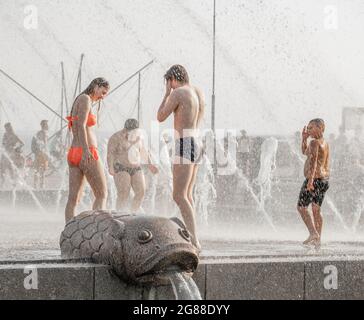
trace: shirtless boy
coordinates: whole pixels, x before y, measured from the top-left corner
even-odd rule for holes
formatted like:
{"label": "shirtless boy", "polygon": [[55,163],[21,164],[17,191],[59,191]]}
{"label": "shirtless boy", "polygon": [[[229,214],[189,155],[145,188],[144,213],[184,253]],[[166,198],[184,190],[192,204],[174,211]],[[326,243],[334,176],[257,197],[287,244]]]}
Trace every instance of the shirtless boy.
{"label": "shirtless boy", "polygon": [[[302,153],[307,156],[307,157],[304,167],[304,174],[306,178],[302,186],[299,197],[297,208],[310,234],[307,240],[302,243],[306,244],[311,244],[318,248],[321,242],[322,224],[321,206],[323,202],[325,194],[329,187],[329,146],[323,136],[325,128],[325,122],[321,119],[314,119],[309,122],[307,127],[305,126],[302,132]],[[308,206],[312,203],[312,208],[313,220],[308,211]],[[307,141],[309,137],[312,138],[310,142]]]}
{"label": "shirtless boy", "polygon": [[136,213],[140,211],[141,204],[144,198],[145,192],[145,177],[141,165],[148,163],[149,170],[155,175],[159,170],[152,164],[148,153],[144,146],[144,144],[138,129],[139,125],[137,119],[128,119],[125,123],[124,128],[110,137],[107,150],[107,158],[109,173],[113,176],[115,185],[117,190],[117,199],[116,208],[119,210],[125,210],[129,197],[131,187],[134,193],[134,197],[132,201],[131,209],[132,213]]}
{"label": "shirtless boy", "polygon": [[166,92],[157,114],[158,121],[163,122],[174,112],[175,146],[175,157],[173,165],[173,198],[179,208],[186,226],[192,237],[192,242],[199,250],[201,247],[196,235],[195,208],[193,196],[193,190],[195,183],[198,168],[196,163],[199,155],[199,146],[196,141],[197,133],[197,129],[203,116],[204,110],[204,100],[202,92],[195,87],[190,85],[188,73],[184,67],[180,65],[173,65],[166,73],[164,77],[166,81]]}

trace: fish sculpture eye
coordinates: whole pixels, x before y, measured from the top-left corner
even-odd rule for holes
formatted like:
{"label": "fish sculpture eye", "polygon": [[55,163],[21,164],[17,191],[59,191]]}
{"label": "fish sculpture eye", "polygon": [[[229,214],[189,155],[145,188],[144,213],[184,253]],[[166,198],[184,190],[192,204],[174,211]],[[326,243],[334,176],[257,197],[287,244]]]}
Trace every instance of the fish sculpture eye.
{"label": "fish sculpture eye", "polygon": [[151,241],[153,237],[153,235],[150,230],[145,229],[141,231],[140,231],[138,235],[138,242],[144,244]]}
{"label": "fish sculpture eye", "polygon": [[179,228],[181,229],[177,230],[179,231],[179,233],[185,240],[190,241],[190,234],[188,230],[184,229]]}

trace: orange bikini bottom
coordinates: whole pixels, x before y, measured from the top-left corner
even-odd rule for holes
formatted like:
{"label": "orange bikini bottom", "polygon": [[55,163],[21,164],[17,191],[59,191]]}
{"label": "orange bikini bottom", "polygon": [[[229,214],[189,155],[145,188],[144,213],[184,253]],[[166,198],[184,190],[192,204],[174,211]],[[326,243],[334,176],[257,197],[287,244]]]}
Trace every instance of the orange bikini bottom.
{"label": "orange bikini bottom", "polygon": [[[82,147],[71,147],[68,152],[68,156],[67,157],[68,161],[71,165],[78,166],[82,159],[82,154],[83,152]],[[93,146],[90,146],[89,149],[95,161],[99,159],[97,148],[98,147]]]}

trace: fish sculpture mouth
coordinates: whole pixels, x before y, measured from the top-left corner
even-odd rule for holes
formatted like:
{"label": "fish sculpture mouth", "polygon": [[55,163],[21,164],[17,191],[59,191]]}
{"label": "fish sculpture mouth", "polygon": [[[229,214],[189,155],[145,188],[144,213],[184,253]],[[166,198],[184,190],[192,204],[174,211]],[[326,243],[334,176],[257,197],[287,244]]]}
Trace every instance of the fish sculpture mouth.
{"label": "fish sculpture mouth", "polygon": [[199,261],[197,249],[196,249],[190,244],[172,244],[164,247],[147,259],[136,268],[135,275],[138,282],[143,283],[152,283],[155,285],[169,285],[169,273],[175,271],[193,274],[192,273],[196,270]]}

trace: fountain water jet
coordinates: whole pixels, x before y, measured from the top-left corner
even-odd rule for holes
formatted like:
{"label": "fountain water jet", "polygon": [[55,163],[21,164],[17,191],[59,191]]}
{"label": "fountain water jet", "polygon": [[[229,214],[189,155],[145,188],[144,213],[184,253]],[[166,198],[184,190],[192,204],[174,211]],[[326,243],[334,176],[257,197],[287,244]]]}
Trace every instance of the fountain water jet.
{"label": "fountain water jet", "polygon": [[[38,199],[35,195],[31,188],[22,177],[18,169],[13,161],[8,155],[6,152],[2,152],[2,156],[3,154],[11,164],[16,172],[17,176],[20,181],[18,181],[20,185],[24,186],[25,188],[30,194],[32,198],[40,210],[44,213],[46,213],[46,211]],[[16,187],[17,186],[15,186],[14,191]]]}

